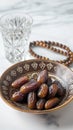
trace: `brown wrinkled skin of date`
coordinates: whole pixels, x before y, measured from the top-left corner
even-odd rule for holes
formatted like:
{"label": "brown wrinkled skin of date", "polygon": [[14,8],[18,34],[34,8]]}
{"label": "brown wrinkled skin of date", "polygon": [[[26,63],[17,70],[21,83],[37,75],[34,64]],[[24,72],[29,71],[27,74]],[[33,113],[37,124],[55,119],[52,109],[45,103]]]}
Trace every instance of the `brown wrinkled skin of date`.
{"label": "brown wrinkled skin of date", "polygon": [[39,89],[38,92],[38,97],[42,98],[46,97],[47,94],[49,89],[47,85],[48,84],[42,84]]}
{"label": "brown wrinkled skin of date", "polygon": [[60,100],[59,98],[55,97],[53,98],[48,100],[45,104],[45,109],[50,109],[54,107],[59,104]]}
{"label": "brown wrinkled skin of date", "polygon": [[20,88],[20,92],[24,94],[26,94],[33,91],[37,90],[37,89],[39,86],[38,82],[36,80],[32,79],[27,83],[25,84]]}
{"label": "brown wrinkled skin of date", "polygon": [[36,104],[36,108],[39,110],[40,110],[44,109],[45,101],[45,99],[39,99]]}
{"label": "brown wrinkled skin of date", "polygon": [[36,93],[34,92],[30,92],[28,95],[28,101],[27,99],[28,103],[28,108],[32,109],[36,108],[36,101],[37,101],[36,97]]}
{"label": "brown wrinkled skin of date", "polygon": [[37,79],[38,82],[41,86],[41,84],[46,82],[48,78],[48,71],[46,70],[44,70],[40,72]]}
{"label": "brown wrinkled skin of date", "polygon": [[54,83],[55,84],[52,84],[49,88],[49,93],[48,98],[51,98],[55,96],[58,91],[58,85]]}
{"label": "brown wrinkled skin of date", "polygon": [[55,81],[55,85],[56,83],[58,87],[57,95],[63,97],[64,97],[66,93],[66,89],[64,89],[64,88],[59,81]]}
{"label": "brown wrinkled skin of date", "polygon": [[21,77],[13,82],[12,85],[12,87],[17,88],[22,87],[20,86],[28,82],[29,80],[27,76],[22,76],[24,77]]}
{"label": "brown wrinkled skin of date", "polygon": [[18,92],[16,92],[12,95],[11,100],[12,100],[16,102],[21,102],[23,100],[24,96],[19,90]]}

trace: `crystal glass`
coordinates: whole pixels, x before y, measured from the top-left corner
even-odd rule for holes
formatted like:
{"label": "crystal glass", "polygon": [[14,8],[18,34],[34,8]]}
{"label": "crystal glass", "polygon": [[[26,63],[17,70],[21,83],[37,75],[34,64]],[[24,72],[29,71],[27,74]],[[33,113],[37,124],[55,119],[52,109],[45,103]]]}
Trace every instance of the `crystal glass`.
{"label": "crystal glass", "polygon": [[21,61],[27,59],[28,51],[28,47],[29,45],[28,41],[30,33],[31,33],[32,19],[28,14],[24,14],[23,12],[13,12],[6,14],[1,17],[0,20],[0,29],[2,34],[4,46],[6,58],[11,62],[13,63]]}

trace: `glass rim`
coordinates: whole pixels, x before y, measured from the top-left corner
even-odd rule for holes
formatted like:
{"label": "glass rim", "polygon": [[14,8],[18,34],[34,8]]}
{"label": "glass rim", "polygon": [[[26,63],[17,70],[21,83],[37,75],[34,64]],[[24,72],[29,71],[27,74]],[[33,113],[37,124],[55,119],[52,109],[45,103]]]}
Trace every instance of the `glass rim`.
{"label": "glass rim", "polygon": [[[4,19],[4,17],[9,15],[12,16],[10,14],[15,15],[16,14],[20,14],[18,15],[23,14],[23,16],[28,16],[29,19],[30,17],[31,23],[32,26],[33,20],[32,16],[28,13],[26,13],[23,11],[9,11],[11,12],[4,13],[4,14],[0,16],[0,24],[2,20],[3,17]],[[13,13],[14,13],[15,14],[13,14]]]}

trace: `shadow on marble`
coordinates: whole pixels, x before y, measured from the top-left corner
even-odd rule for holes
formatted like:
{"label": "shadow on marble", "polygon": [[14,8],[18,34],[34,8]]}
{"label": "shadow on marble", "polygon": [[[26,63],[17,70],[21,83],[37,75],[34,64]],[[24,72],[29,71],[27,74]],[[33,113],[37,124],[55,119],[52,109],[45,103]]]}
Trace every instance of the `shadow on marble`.
{"label": "shadow on marble", "polygon": [[47,126],[48,128],[48,126],[52,127],[53,126],[57,128],[64,128],[73,127],[73,113],[72,115],[73,111],[73,102],[72,102],[65,107],[57,111],[52,112],[48,114],[43,115],[45,114],[39,115],[31,114],[27,113],[17,112],[17,113],[19,117],[24,122],[28,122],[28,126],[30,122],[33,123],[34,121],[34,125],[38,126],[41,125],[41,127]]}

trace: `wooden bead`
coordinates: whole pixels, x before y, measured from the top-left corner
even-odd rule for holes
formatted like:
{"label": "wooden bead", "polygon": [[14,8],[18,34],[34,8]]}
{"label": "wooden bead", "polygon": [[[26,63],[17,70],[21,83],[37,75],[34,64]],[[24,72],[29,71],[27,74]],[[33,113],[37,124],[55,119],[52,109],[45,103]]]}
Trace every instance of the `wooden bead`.
{"label": "wooden bead", "polygon": [[73,55],[71,55],[69,56],[73,58]]}
{"label": "wooden bead", "polygon": [[71,55],[72,53],[70,50],[69,54]]}
{"label": "wooden bead", "polygon": [[[35,57],[40,59],[46,59],[46,60],[50,58],[45,57],[41,56],[35,53],[32,49],[32,47],[34,47],[34,46],[40,46],[44,48],[46,48],[49,49],[57,53],[67,56],[67,58],[64,60],[57,61],[58,63],[61,63],[68,66],[69,64],[72,63],[73,60],[73,52],[71,52],[71,50],[69,49],[69,47],[67,47],[66,45],[63,45],[63,44],[56,42],[53,41],[51,42],[51,41],[48,41],[48,42],[47,41],[33,41],[33,42],[30,42],[30,45],[29,45],[29,51],[31,53],[31,55],[33,55]],[[56,47],[62,48],[61,49],[58,49]],[[60,50],[63,49],[67,51]],[[54,61],[53,59],[52,61]],[[55,47],[55,46],[57,46]],[[53,46],[54,46],[54,47]]]}
{"label": "wooden bead", "polygon": [[42,46],[45,47],[46,46],[44,42]]}
{"label": "wooden bead", "polygon": [[39,43],[40,42],[36,41],[36,45],[39,45]]}
{"label": "wooden bead", "polygon": [[52,45],[55,45],[55,42],[53,40]]}
{"label": "wooden bead", "polygon": [[47,44],[46,47],[47,48],[50,46]]}
{"label": "wooden bead", "polygon": [[43,46],[43,43],[41,42],[38,44],[41,46]]}
{"label": "wooden bead", "polygon": [[46,57],[45,57],[46,60],[50,59]]}
{"label": "wooden bead", "polygon": [[70,58],[70,61],[73,61],[73,58]]}

